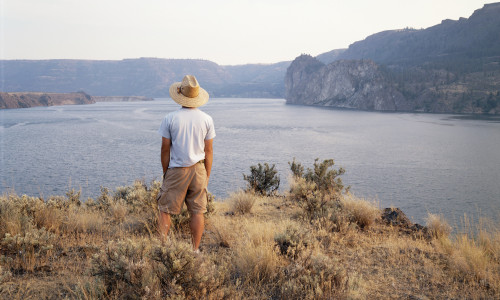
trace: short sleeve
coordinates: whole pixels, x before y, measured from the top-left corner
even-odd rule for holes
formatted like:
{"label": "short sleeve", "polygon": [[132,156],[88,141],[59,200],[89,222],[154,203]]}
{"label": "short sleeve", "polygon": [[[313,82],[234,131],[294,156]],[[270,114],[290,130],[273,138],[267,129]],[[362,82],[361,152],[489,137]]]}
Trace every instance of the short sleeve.
{"label": "short sleeve", "polygon": [[158,130],[158,133],[163,137],[168,138],[166,139],[171,139],[171,137],[169,127],[169,119],[167,115],[163,120]]}
{"label": "short sleeve", "polygon": [[209,140],[215,138],[216,134],[215,135],[215,130],[213,120],[211,117],[209,117],[207,123],[208,131],[207,129],[207,134],[205,138],[205,140]]}

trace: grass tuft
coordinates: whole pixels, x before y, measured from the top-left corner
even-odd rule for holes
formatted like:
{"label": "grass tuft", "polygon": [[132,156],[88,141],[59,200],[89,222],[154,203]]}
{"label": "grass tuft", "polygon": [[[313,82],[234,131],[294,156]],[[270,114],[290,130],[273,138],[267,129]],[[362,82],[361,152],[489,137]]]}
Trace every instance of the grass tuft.
{"label": "grass tuft", "polygon": [[432,235],[433,237],[438,238],[447,238],[450,234],[452,229],[451,227],[446,221],[442,215],[438,215],[429,213],[426,219],[426,225],[429,231]]}
{"label": "grass tuft", "polygon": [[251,192],[245,192],[240,190],[240,191],[230,194],[228,201],[234,213],[242,215],[251,213],[252,209],[258,198],[258,196]]}
{"label": "grass tuft", "polygon": [[341,199],[341,203],[344,209],[351,217],[353,222],[357,224],[361,228],[367,228],[373,225],[377,219],[379,219],[381,215],[381,211],[380,210],[375,203],[371,203],[364,199],[355,197],[352,193],[346,193]]}

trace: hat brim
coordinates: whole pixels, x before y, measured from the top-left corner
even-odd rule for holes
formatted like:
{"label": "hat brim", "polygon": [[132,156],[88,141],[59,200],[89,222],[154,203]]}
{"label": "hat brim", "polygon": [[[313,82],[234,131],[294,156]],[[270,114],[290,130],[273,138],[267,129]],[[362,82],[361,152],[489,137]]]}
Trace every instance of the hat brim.
{"label": "hat brim", "polygon": [[181,85],[181,82],[175,82],[170,86],[169,91],[170,97],[177,103],[182,106],[187,107],[198,107],[203,105],[207,103],[209,98],[209,96],[208,92],[200,87],[199,89],[199,93],[197,97],[191,98],[187,97],[180,93],[178,93],[178,87],[182,86]]}

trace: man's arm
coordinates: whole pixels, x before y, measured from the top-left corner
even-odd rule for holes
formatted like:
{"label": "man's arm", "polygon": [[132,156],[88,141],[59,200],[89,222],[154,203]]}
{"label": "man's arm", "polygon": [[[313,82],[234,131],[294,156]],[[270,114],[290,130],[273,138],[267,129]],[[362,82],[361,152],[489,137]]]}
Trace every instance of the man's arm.
{"label": "man's arm", "polygon": [[170,159],[170,154],[171,140],[164,137],[162,137],[161,154],[161,162],[163,169],[163,174],[165,174],[168,168]]}
{"label": "man's arm", "polygon": [[209,139],[211,140],[205,140],[205,150],[204,148],[205,156],[204,163],[207,174],[207,185],[210,177],[213,158],[213,139]]}

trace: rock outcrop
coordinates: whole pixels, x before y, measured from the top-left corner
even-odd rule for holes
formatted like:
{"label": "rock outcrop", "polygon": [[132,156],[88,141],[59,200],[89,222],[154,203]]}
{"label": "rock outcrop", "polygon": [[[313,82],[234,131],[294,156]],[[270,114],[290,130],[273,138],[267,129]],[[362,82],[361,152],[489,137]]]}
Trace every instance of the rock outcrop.
{"label": "rock outcrop", "polygon": [[344,60],[325,65],[318,60],[308,55],[300,55],[288,68],[285,80],[285,97],[288,104],[297,104],[331,106],[341,108],[388,111],[407,111],[412,109],[412,104],[407,101],[403,95],[392,86],[376,64],[369,60]]}
{"label": "rock outcrop", "polygon": [[[461,18],[457,21],[445,20],[440,24],[424,29],[414,29],[410,28],[380,32],[354,43],[344,50],[338,50],[318,56],[320,62],[308,56],[301,56],[292,63],[287,72],[285,97],[288,103],[390,111],[410,111],[440,113],[475,113],[500,114],[500,17],[500,3],[493,3],[475,11],[469,18]],[[321,60],[328,64],[324,66],[319,65]]]}
{"label": "rock outcrop", "polygon": [[38,106],[51,106],[58,105],[81,104],[91,104],[96,102],[91,96],[83,92],[69,93],[32,93],[28,92],[18,93],[6,93],[0,92],[0,109],[11,108],[24,108]]}

